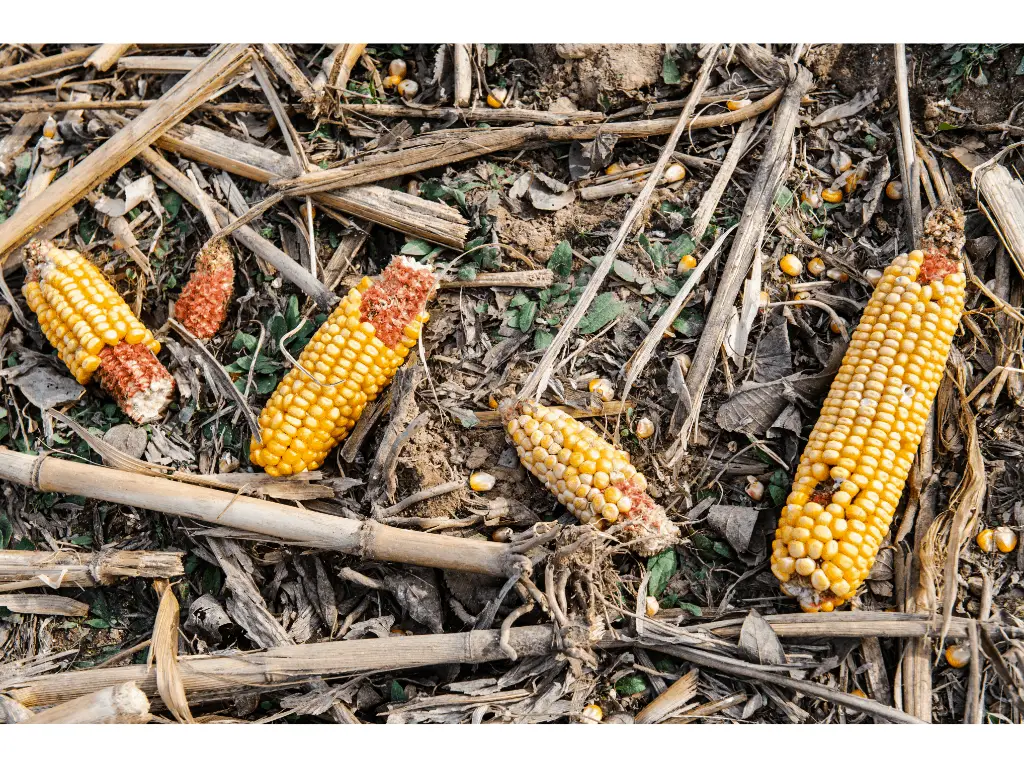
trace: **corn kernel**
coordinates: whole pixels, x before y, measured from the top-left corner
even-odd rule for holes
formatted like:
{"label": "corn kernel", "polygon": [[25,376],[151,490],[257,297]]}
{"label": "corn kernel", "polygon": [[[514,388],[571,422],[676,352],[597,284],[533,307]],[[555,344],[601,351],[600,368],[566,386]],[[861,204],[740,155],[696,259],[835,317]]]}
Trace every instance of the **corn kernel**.
{"label": "corn kernel", "polygon": [[836,189],[826,189],[821,192],[821,197],[826,203],[837,204],[843,202],[843,194],[842,190]]}
{"label": "corn kernel", "polygon": [[648,595],[645,602],[645,614],[649,617],[654,617],[659,612],[660,608],[659,602],[654,596]]}
{"label": "corn kernel", "polygon": [[503,87],[498,87],[490,90],[486,99],[488,106],[496,109],[504,107],[508,94],[508,90]]}
{"label": "corn kernel", "polygon": [[666,182],[671,183],[683,180],[686,175],[686,168],[682,165],[677,163],[669,166],[666,169],[663,177]]}
{"label": "corn kernel", "polygon": [[978,546],[983,552],[990,553],[995,552],[994,535],[994,529],[983,529],[976,537],[976,542]]}
{"label": "corn kernel", "polygon": [[793,277],[799,276],[803,270],[803,266],[799,258],[794,254],[786,254],[779,262],[780,269],[786,274]]}
{"label": "corn kernel", "polygon": [[698,262],[696,258],[691,253],[682,257],[676,270],[681,273],[689,272],[697,266]]}
{"label": "corn kernel", "polygon": [[588,387],[589,391],[597,395],[602,401],[607,402],[611,401],[614,396],[614,386],[608,379],[602,378],[595,378],[590,381]]}
{"label": "corn kernel", "polygon": [[747,485],[745,490],[747,495],[754,501],[761,501],[764,495],[765,487],[763,483],[754,476],[747,476]]}
{"label": "corn kernel", "polygon": [[605,168],[605,175],[612,175],[623,172],[624,169],[620,163],[614,162]]}
{"label": "corn kernel", "polygon": [[888,183],[885,188],[885,195],[891,200],[898,201],[903,199],[903,186],[901,181],[893,180]]}
{"label": "corn kernel", "polygon": [[875,269],[869,269],[864,272],[864,277],[872,288],[873,287],[877,286],[882,277],[882,271]]}
{"label": "corn kernel", "polygon": [[648,438],[654,434],[655,428],[654,423],[648,418],[644,417],[637,421],[634,432],[639,439],[644,439]]}
{"label": "corn kernel", "polygon": [[749,99],[742,99],[738,100],[726,100],[726,108],[730,111],[736,111],[748,106],[753,102]]}
{"label": "corn kernel", "polygon": [[970,661],[971,657],[971,653],[969,648],[963,645],[949,645],[945,651],[945,657],[947,662],[951,667],[959,669],[965,667]]}
{"label": "corn kernel", "polygon": [[1011,529],[1004,526],[1000,526],[994,530],[993,538],[995,545],[999,552],[1004,553],[1012,552],[1016,548],[1018,541],[1017,534]]}
{"label": "corn kernel", "polygon": [[492,490],[496,482],[496,478],[491,474],[484,472],[473,472],[469,478],[469,485],[472,490],[480,492],[484,492]]}
{"label": "corn kernel", "polygon": [[589,704],[583,708],[580,715],[582,723],[593,724],[597,724],[601,722],[604,716],[602,708],[596,704]]}
{"label": "corn kernel", "polygon": [[809,261],[807,267],[808,271],[811,275],[816,277],[824,273],[827,268],[825,262],[819,257],[815,257]]}
{"label": "corn kernel", "polygon": [[398,83],[397,90],[400,97],[406,100],[410,100],[416,97],[419,91],[419,86],[417,82],[409,79],[405,79]]}
{"label": "corn kernel", "polygon": [[390,76],[396,78],[400,81],[406,77],[408,70],[407,64],[402,58],[396,58],[389,63],[388,72]]}

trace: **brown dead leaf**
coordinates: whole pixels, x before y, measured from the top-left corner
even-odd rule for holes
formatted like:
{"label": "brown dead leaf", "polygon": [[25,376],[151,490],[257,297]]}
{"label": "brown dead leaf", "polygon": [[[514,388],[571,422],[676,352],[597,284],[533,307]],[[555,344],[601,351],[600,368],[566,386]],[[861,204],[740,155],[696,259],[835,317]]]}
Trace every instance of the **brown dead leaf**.
{"label": "brown dead leaf", "polygon": [[151,666],[155,658],[157,675],[157,689],[162,701],[178,722],[189,723],[194,722],[189,707],[178,665],[177,648],[178,642],[179,604],[168,581],[164,579],[156,579],[153,586],[160,599],[146,666]]}

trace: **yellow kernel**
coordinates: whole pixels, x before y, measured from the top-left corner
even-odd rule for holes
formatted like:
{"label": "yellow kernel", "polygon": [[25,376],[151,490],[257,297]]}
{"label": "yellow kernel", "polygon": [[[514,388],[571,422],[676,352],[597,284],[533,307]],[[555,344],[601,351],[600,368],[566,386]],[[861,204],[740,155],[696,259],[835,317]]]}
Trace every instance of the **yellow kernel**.
{"label": "yellow kernel", "polygon": [[749,99],[742,99],[738,100],[726,100],[726,108],[730,111],[736,111],[748,106],[753,102]]}
{"label": "yellow kernel", "polygon": [[948,646],[945,651],[945,657],[947,662],[951,667],[959,669],[964,667],[970,662],[971,656],[970,650],[967,646],[957,644]]}
{"label": "yellow kernel", "polygon": [[807,267],[810,274],[814,276],[818,276],[824,273],[827,268],[825,262],[819,257],[815,257],[809,261]]}
{"label": "yellow kernel", "polygon": [[697,259],[691,254],[687,254],[681,258],[677,270],[680,273],[688,272],[694,269],[698,264]]}
{"label": "yellow kernel", "polygon": [[903,196],[903,186],[901,181],[893,180],[888,183],[885,188],[885,193],[888,198],[895,201],[902,200]]}
{"label": "yellow kernel", "polygon": [[993,538],[997,549],[1002,553],[1007,553],[1011,552],[1016,548],[1018,541],[1017,534],[1009,528],[1004,526],[1000,526],[994,530]]}
{"label": "yellow kernel", "polygon": [[990,553],[995,551],[994,537],[994,533],[993,529],[983,529],[976,537],[976,542],[978,546],[983,552]]}
{"label": "yellow kernel", "polygon": [[802,272],[803,266],[799,258],[794,254],[786,254],[779,262],[780,269],[786,274],[793,277],[799,276]]}
{"label": "yellow kernel", "polygon": [[490,491],[494,486],[496,482],[496,478],[491,474],[484,472],[473,472],[469,478],[469,485],[472,490],[482,492]]}
{"label": "yellow kernel", "polygon": [[656,615],[660,608],[658,601],[654,596],[648,595],[645,602],[645,612],[648,617],[652,617]]}
{"label": "yellow kernel", "polygon": [[590,392],[597,394],[602,401],[607,402],[613,399],[614,395],[614,386],[608,379],[602,378],[595,378],[590,381],[588,387]]}
{"label": "yellow kernel", "polygon": [[600,723],[603,719],[603,710],[598,704],[589,704],[582,709],[580,717],[583,723],[595,724]]}
{"label": "yellow kernel", "polygon": [[486,100],[489,107],[497,109],[504,107],[508,94],[508,89],[501,87],[497,87],[490,90]]}
{"label": "yellow kernel", "polygon": [[663,177],[666,182],[671,183],[683,180],[686,175],[685,167],[680,164],[676,163],[669,166],[666,169]]}
{"label": "yellow kernel", "polygon": [[635,427],[634,432],[639,439],[645,439],[654,434],[655,428],[653,422],[647,417],[639,419]]}
{"label": "yellow kernel", "polygon": [[843,199],[843,194],[842,190],[836,189],[826,189],[821,192],[821,197],[825,202],[835,204],[841,203]]}

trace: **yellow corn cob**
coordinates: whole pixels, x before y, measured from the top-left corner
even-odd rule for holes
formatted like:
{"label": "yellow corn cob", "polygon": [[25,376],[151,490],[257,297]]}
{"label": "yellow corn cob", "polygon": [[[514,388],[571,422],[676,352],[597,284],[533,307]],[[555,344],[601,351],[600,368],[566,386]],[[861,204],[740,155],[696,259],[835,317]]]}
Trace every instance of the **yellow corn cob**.
{"label": "yellow corn cob", "polygon": [[280,383],[259,417],[262,441],[251,441],[250,461],[265,468],[271,476],[289,475],[318,468],[333,448],[344,439],[365,408],[390,381],[416,343],[429,315],[424,308],[437,283],[430,268],[398,255],[375,283],[368,276],[352,289],[322,325],[300,356],[297,365]]}
{"label": "yellow corn cob", "polygon": [[864,312],[805,449],[774,540],[771,566],[785,593],[798,598],[804,611],[830,611],[852,598],[868,574],[891,523],[928,418],[963,308],[966,281],[962,265],[957,261],[963,242],[963,214],[942,208],[928,219],[924,249],[900,256],[885,270]]}
{"label": "yellow corn cob", "polygon": [[174,386],[173,378],[155,357],[160,345],[97,268],[80,253],[58,249],[48,241],[33,241],[28,245],[27,278],[22,290],[29,308],[36,313],[43,333],[80,384],[86,384],[96,376],[103,387],[110,392],[129,416],[140,422],[150,421],[160,417],[170,402]]}
{"label": "yellow corn cob", "polygon": [[667,518],[664,511],[646,492],[647,480],[631,463],[628,453],[613,446],[591,429],[557,408],[547,407],[531,401],[506,401],[500,405],[500,413],[523,465],[581,521],[603,529],[612,525],[639,555],[655,554],[670,546],[679,531]]}

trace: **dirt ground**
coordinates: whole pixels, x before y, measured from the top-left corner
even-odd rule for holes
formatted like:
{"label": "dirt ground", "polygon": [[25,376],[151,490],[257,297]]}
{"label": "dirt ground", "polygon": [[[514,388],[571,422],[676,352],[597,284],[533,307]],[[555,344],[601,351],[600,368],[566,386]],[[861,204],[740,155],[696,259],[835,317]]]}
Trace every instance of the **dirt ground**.
{"label": "dirt ground", "polygon": [[[76,388],[22,296],[26,273],[7,253],[5,304],[0,304],[0,447],[100,464],[83,433],[181,473],[225,474],[238,489],[348,520],[382,519],[394,527],[462,540],[520,543],[535,535],[531,581],[406,565],[297,545],[129,506],[4,483],[0,505],[0,549],[18,551],[160,550],[184,553],[184,573],[170,580],[180,611],[179,656],[429,635],[557,625],[552,580],[560,583],[568,614],[554,643],[533,655],[305,676],[279,688],[241,688],[190,702],[194,718],[283,722],[643,722],[671,685],[692,673],[696,682],[656,719],[677,722],[873,722],[908,715],[937,722],[1021,722],[1024,663],[1024,548],[985,553],[974,539],[985,528],[1024,534],[1022,265],[997,237],[957,152],[991,158],[1024,136],[1024,45],[908,46],[909,108],[921,152],[936,162],[920,193],[925,215],[944,185],[963,213],[971,280],[951,362],[938,397],[929,469],[917,465],[864,588],[813,635],[794,628],[803,618],[770,569],[771,544],[796,466],[846,344],[872,292],[872,276],[911,244],[901,160],[893,45],[820,45],[795,51],[814,83],[801,102],[790,158],[755,252],[760,268],[746,275],[682,456],[672,461],[694,394],[687,387],[730,245],[699,280],[618,411],[628,364],[691,273],[744,213],[770,143],[776,106],[751,116],[751,137],[703,233],[693,233],[694,219],[738,133],[732,123],[685,131],[675,150],[685,176],[659,185],[621,247],[596,299],[560,354],[542,401],[597,413],[585,423],[624,450],[679,533],[672,547],[647,557],[605,535],[598,542],[525,470],[492,412],[526,383],[592,278],[665,144],[667,129],[638,139],[538,140],[372,182],[449,208],[466,227],[460,248],[320,205],[307,220],[304,197],[285,196],[249,222],[259,234],[341,295],[363,275],[377,276],[399,252],[429,264],[462,287],[442,286],[430,303],[412,390],[394,396],[348,455],[333,451],[298,501],[253,488],[245,407],[256,417],[326,314],[302,291],[236,243],[234,292],[225,323],[200,353],[168,320],[211,229],[202,212],[161,179],[123,215],[153,270],[149,279],[92,197],[75,201],[76,221],[51,237],[91,258],[158,339],[178,392],[165,418],[139,428],[96,383]],[[272,81],[312,170],[355,167],[433,140],[440,156],[457,141],[519,124],[475,112],[345,111],[344,102],[449,108],[455,87],[451,46],[377,44],[355,61],[346,88],[314,111],[272,66]],[[472,106],[485,111],[489,94],[510,111],[603,113],[605,124],[676,117],[699,72],[701,46],[681,45],[481,45],[472,49]],[[19,594],[64,596],[87,606],[83,616],[7,610],[4,571],[0,568],[0,720],[22,720],[25,686],[45,675],[145,662],[161,600],[149,578],[127,578],[105,586],[20,589]],[[55,111],[8,155],[21,113],[0,109],[0,227],[17,221],[26,193],[39,194],[111,135],[110,115],[136,116],[133,109]],[[68,71],[4,80],[4,70],[75,49],[54,45],[0,47],[0,103],[18,96],[57,100],[56,79],[84,100],[160,98],[181,76],[117,68],[110,83],[90,84],[81,60]],[[217,100],[257,104],[261,109],[196,110],[184,121],[287,158],[292,150],[255,77]],[[266,182],[159,144],[163,156],[236,215],[273,194]],[[734,50],[713,69],[701,116],[727,115],[782,88]],[[95,189],[112,202],[152,169],[136,158]],[[546,269],[548,285],[479,288],[480,275]],[[457,488],[388,513],[405,498],[478,473],[493,475],[493,489]],[[314,85],[330,46],[282,46]],[[376,86],[399,58],[419,90],[410,100]],[[841,629],[853,613],[927,629]],[[164,46],[143,54],[206,57],[210,46]],[[641,183],[606,197],[599,192],[629,173]],[[967,631],[986,635],[966,667],[955,655],[971,648]],[[998,158],[1018,179],[1024,163],[1015,149]],[[182,717],[154,692],[149,699],[158,717]],[[781,45],[761,52],[789,66],[795,48]],[[800,259],[798,277],[779,268],[787,253]],[[611,403],[592,391],[594,379],[608,379]],[[964,507],[965,487],[981,484],[975,504]],[[951,605],[952,623],[939,632],[943,605]],[[845,105],[840,117],[819,123],[815,117]],[[80,427],[46,414],[51,406]]]}

